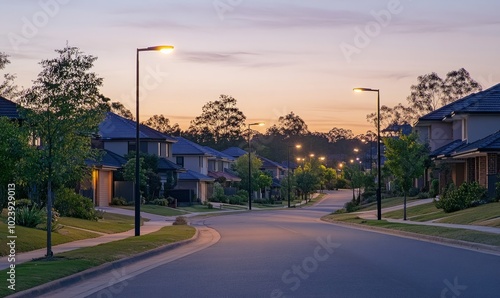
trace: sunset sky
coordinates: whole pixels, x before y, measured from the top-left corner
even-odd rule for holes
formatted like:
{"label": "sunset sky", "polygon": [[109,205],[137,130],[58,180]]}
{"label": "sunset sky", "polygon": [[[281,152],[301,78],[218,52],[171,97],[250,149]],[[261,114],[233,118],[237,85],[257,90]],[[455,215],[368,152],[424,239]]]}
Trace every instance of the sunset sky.
{"label": "sunset sky", "polygon": [[365,115],[376,110],[376,93],[354,94],[351,88],[360,87],[381,89],[381,103],[392,107],[400,102],[405,104],[411,86],[419,75],[436,72],[443,77],[450,71],[464,67],[485,88],[500,82],[500,16],[500,1],[488,0],[477,1],[383,0],[346,1],[258,0],[171,0],[111,1],[42,0],[38,1],[1,1],[2,18],[0,51],[10,55],[11,63],[5,71],[17,75],[17,84],[27,89],[40,71],[39,61],[57,56],[53,49],[62,49],[67,44],[79,47],[84,53],[97,56],[94,71],[104,78],[103,94],[135,111],[135,68],[136,48],[165,44],[176,46],[170,55],[153,52],[141,52],[141,121],[155,114],[163,114],[186,129],[193,118],[200,115],[203,104],[217,99],[220,94],[230,95],[238,100],[238,106],[251,122],[264,121],[269,128],[278,118],[292,111],[304,119],[310,130],[326,132],[335,126],[353,130],[355,134],[366,132],[370,127]]}

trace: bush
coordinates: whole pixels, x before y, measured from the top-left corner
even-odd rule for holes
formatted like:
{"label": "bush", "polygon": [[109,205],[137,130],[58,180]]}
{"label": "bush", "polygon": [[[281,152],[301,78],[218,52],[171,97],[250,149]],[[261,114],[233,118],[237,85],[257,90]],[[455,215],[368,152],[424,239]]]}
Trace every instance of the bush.
{"label": "bush", "polygon": [[94,208],[93,203],[90,199],[84,197],[76,193],[70,189],[62,188],[57,191],[55,197],[54,208],[59,211],[60,215],[62,216],[78,218],[89,220],[97,220],[96,212]]}
{"label": "bush", "polygon": [[[162,199],[155,199],[150,202],[152,204],[162,206],[168,206],[170,204],[170,200],[166,198]],[[173,202],[173,199],[172,200]]]}
{"label": "bush", "polygon": [[359,207],[356,201],[350,201],[346,203],[345,203],[344,207],[347,212],[354,212],[358,210],[359,208]]}
{"label": "bush", "polygon": [[[51,215],[52,213],[51,231],[54,232],[58,230],[63,227],[63,226],[58,223],[58,218],[59,220],[60,215],[53,207],[52,210]],[[36,227],[39,229],[47,231],[46,218],[47,209],[45,208],[42,209],[44,217],[43,223],[40,224]]]}
{"label": "bush", "polygon": [[417,196],[418,199],[424,199],[431,198],[431,195],[429,193],[425,192],[420,192]]}
{"label": "bush", "polygon": [[34,204],[30,207],[26,206],[20,208],[16,208],[15,215],[15,220],[17,225],[26,227],[31,228],[35,228],[37,225],[42,224],[45,220],[46,216],[43,210],[42,210],[36,205],[38,204]]}
{"label": "bush", "polygon": [[120,197],[114,197],[116,198],[112,198],[111,205],[120,206],[125,206],[129,204],[127,202],[124,198]]}
{"label": "bush", "polygon": [[439,181],[438,179],[434,179],[431,181],[431,185],[429,193],[432,198],[436,197],[439,193]]}
{"label": "bush", "polygon": [[483,204],[488,203],[487,196],[487,189],[475,182],[470,183],[464,183],[456,190],[453,185],[449,187],[440,199],[440,200],[435,203],[436,207],[443,210],[448,213],[465,209]]}
{"label": "bush", "polygon": [[32,206],[34,202],[32,200],[28,199],[19,199],[15,201],[16,207],[17,208],[27,207],[31,207]]}
{"label": "bush", "polygon": [[420,191],[419,190],[418,188],[413,187],[412,186],[408,192],[408,196],[410,197],[414,197],[418,195]]}
{"label": "bush", "polygon": [[347,180],[339,177],[339,179],[338,177],[335,183],[335,187],[338,189],[340,189],[347,188],[348,184]]}
{"label": "bush", "polygon": [[187,217],[182,216],[178,216],[177,218],[176,216],[176,219],[173,223],[173,225],[187,225],[188,223],[187,219],[185,218]]}

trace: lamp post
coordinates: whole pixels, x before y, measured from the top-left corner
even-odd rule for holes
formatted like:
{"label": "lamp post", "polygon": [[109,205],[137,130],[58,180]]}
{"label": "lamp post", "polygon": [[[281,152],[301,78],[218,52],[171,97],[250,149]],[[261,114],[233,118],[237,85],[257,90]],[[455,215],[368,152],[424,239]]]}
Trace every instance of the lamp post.
{"label": "lamp post", "polygon": [[[290,148],[294,147],[294,146],[288,145],[287,158],[287,184],[288,190],[287,194],[288,204],[288,208],[292,207],[291,206],[291,194],[290,169]],[[295,145],[295,149],[296,148],[301,148],[301,145]]]}
{"label": "lamp post", "polygon": [[254,123],[248,124],[248,146],[249,150],[248,157],[248,173],[249,177],[248,194],[248,209],[251,210],[252,192],[252,183],[251,164],[251,126],[262,126],[265,124],[261,122],[256,122],[258,123]]}
{"label": "lamp post", "polygon": [[354,88],[353,90],[356,92],[377,92],[377,219],[380,220],[382,219],[382,187],[380,165],[380,89],[362,88]]}
{"label": "lamp post", "polygon": [[141,202],[140,197],[140,179],[139,175],[140,167],[140,153],[139,155],[140,147],[140,141],[139,134],[140,130],[139,113],[139,53],[145,51],[160,51],[164,53],[168,53],[172,51],[175,47],[168,45],[163,45],[159,46],[155,46],[144,48],[137,48],[136,55],[136,128],[135,169],[135,236],[140,236],[140,206]]}
{"label": "lamp post", "polygon": [[377,92],[377,219],[381,221],[381,152],[380,143],[381,139],[380,134],[380,93],[379,89],[363,88],[354,88],[353,90],[356,92]]}

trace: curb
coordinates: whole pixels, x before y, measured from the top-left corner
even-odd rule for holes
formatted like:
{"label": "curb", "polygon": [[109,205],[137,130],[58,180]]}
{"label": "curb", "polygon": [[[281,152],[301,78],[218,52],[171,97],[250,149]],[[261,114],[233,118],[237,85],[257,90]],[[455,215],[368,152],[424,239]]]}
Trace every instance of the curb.
{"label": "curb", "polygon": [[500,256],[500,247],[491,245],[477,243],[460,240],[446,238],[437,236],[427,235],[415,233],[404,231],[394,230],[385,228],[368,226],[360,225],[355,223],[351,223],[338,221],[331,221],[320,219],[322,221],[326,223],[343,226],[347,226],[356,229],[374,232],[391,235],[407,238],[435,243],[445,245],[476,251],[487,253]]}
{"label": "curb", "polygon": [[199,231],[195,226],[195,234],[192,238],[169,244],[129,257],[103,264],[96,267],[90,268],[72,275],[55,280],[8,296],[13,298],[24,297],[36,297],[59,289],[68,286],[73,285],[88,278],[98,275],[111,270],[121,269],[120,268],[143,260],[156,255],[175,249],[175,248],[189,244],[197,240],[199,236]]}

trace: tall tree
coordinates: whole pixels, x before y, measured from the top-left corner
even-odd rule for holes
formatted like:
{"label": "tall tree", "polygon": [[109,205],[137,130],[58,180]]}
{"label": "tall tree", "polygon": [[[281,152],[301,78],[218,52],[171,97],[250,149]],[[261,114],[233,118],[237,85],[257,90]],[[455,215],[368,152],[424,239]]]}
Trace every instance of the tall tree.
{"label": "tall tree", "polygon": [[[19,94],[18,89],[14,82],[16,76],[8,73],[3,74],[4,80],[0,82],[0,96],[11,99],[15,99]],[[10,63],[9,57],[6,53],[0,52],[0,70],[3,70],[6,66],[6,65]]]}
{"label": "tall tree", "polygon": [[179,136],[181,131],[179,125],[176,123],[173,125],[170,124],[170,120],[163,115],[159,115],[155,115],[151,117],[146,121],[145,121],[141,123],[150,127],[166,134],[172,135]]}
{"label": "tall tree", "polygon": [[299,135],[305,135],[309,133],[308,128],[304,120],[298,115],[296,115],[293,111],[288,114],[284,116],[280,116],[278,120],[278,124],[271,127],[267,130],[267,135],[275,134],[279,134],[284,136],[288,138],[289,137]]}
{"label": "tall tree", "polygon": [[437,74],[435,72],[417,77],[417,84],[411,86],[411,93],[407,99],[410,105],[410,106],[418,117],[433,111],[443,106],[470,94],[482,90],[481,85],[470,77],[470,74],[463,68],[456,71],[452,71],[448,72],[444,80]]}
{"label": "tall tree", "polygon": [[27,124],[42,141],[42,146],[39,152],[39,159],[32,161],[31,166],[38,171],[42,181],[47,184],[47,257],[52,258],[51,243],[52,181],[56,188],[82,179],[90,171],[85,163],[86,159],[97,158],[98,151],[91,148],[90,136],[98,131],[98,125],[103,120],[108,107],[105,97],[99,91],[103,80],[94,73],[90,71],[97,57],[83,54],[78,48],[67,46],[61,50],[55,50],[60,55],[55,58],[41,61],[42,70],[30,89],[26,90],[19,101]]}
{"label": "tall tree", "polygon": [[230,96],[221,94],[218,100],[209,102],[203,106],[201,115],[192,120],[187,132],[194,137],[197,142],[205,144],[209,144],[212,142],[216,145],[226,144],[240,140],[242,135],[246,118],[236,105],[238,100]]}
{"label": "tall tree", "polygon": [[[248,164],[249,166],[248,154],[246,154],[241,156],[235,161],[234,165],[234,169],[238,174],[241,179],[240,185],[241,189],[248,190],[249,182],[249,171]],[[251,157],[252,190],[255,191],[259,189],[259,177],[264,174],[260,169],[262,166],[262,161],[254,154],[252,154]]]}
{"label": "tall tree", "polygon": [[351,139],[355,136],[354,135],[352,131],[353,130],[334,127],[327,133],[327,135],[329,142],[333,143],[343,139]]}
{"label": "tall tree", "polygon": [[424,171],[426,161],[428,157],[428,147],[418,142],[418,134],[415,132],[407,136],[403,135],[398,138],[385,138],[384,140],[386,161],[384,164],[394,176],[398,185],[400,186],[404,193],[404,220],[406,220],[406,200],[407,194],[412,186],[414,179],[422,175]]}
{"label": "tall tree", "polygon": [[130,120],[134,120],[135,119],[132,112],[123,105],[122,103],[118,102],[112,102],[108,99],[107,98],[110,111],[118,115]]}

